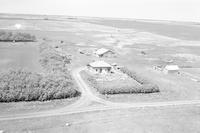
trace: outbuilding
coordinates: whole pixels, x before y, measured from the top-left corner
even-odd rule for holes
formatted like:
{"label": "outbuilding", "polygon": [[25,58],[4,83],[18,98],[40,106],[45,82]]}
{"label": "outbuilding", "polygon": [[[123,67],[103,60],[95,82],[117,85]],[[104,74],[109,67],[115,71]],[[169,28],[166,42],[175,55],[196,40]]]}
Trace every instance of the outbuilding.
{"label": "outbuilding", "polygon": [[90,63],[87,65],[89,70],[90,70],[97,73],[107,73],[111,72],[112,66],[109,64],[103,61],[96,61],[91,63]]}
{"label": "outbuilding", "polygon": [[111,50],[109,49],[103,48],[101,48],[97,50],[93,53],[99,57],[113,57],[115,53]]}
{"label": "outbuilding", "polygon": [[163,70],[164,73],[166,74],[175,73],[179,73],[179,69],[178,65],[166,65],[164,69]]}

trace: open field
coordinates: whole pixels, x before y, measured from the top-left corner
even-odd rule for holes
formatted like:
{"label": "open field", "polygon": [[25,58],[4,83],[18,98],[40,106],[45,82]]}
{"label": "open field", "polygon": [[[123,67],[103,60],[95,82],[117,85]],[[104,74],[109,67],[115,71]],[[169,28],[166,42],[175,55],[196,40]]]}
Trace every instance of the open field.
{"label": "open field", "polygon": [[0,124],[1,129],[8,133],[14,132],[19,133],[33,132],[42,133],[51,133],[58,132],[62,133],[66,132],[71,133],[82,133],[84,132],[91,133],[95,132],[96,133],[108,132],[113,133],[120,133],[122,132],[131,133],[135,132],[140,133],[148,132],[169,133],[196,133],[200,131],[199,106],[180,106],[176,107],[171,106],[171,107],[150,108],[138,109],[125,109],[117,110],[101,111],[97,111],[92,113],[88,112],[79,114],[65,115],[61,116],[26,119],[20,121],[16,120],[8,121],[1,121]]}
{"label": "open field", "polygon": [[188,79],[193,81],[196,82],[200,83],[200,68],[186,68],[181,71],[183,76],[186,78],[188,78]]}
{"label": "open field", "polygon": [[136,29],[142,31],[149,32],[157,34],[171,37],[180,39],[187,40],[200,41],[200,27],[192,24],[185,24],[177,22],[170,22],[168,23],[167,21],[159,22],[150,22],[147,20],[142,20],[144,21],[138,20],[121,20],[103,19],[105,20],[90,21],[88,22],[92,23],[109,26],[126,29]]}
{"label": "open field", "polygon": [[186,68],[182,70],[186,72],[187,72],[193,75],[194,75],[195,78],[195,76],[200,78],[200,68]]}
{"label": "open field", "polygon": [[43,111],[53,110],[65,107],[66,106],[68,106],[78,100],[78,97],[74,98],[66,99],[62,99],[47,101],[40,101],[24,102],[20,102],[4,103],[0,103],[0,108],[1,116],[5,115],[13,115],[17,114],[18,115],[26,113],[35,113]]}
{"label": "open field", "polygon": [[21,43],[23,42],[14,43],[14,46],[12,42],[8,42],[4,43],[5,42],[0,42],[0,70],[2,71],[6,70],[10,68],[16,69],[17,68],[23,68],[31,71],[36,72],[42,73],[43,71],[41,66],[39,62],[39,52],[38,45],[36,42],[32,43]]}

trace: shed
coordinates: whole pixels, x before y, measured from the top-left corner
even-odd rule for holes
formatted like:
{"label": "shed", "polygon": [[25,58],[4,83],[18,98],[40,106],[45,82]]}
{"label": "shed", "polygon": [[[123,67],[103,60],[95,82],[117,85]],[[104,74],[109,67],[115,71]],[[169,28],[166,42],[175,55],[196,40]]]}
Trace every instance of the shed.
{"label": "shed", "polygon": [[97,61],[90,63],[87,65],[89,70],[90,70],[94,72],[101,73],[107,73],[111,71],[112,67],[111,65],[103,61]]}
{"label": "shed", "polygon": [[179,68],[178,65],[166,65],[164,69],[163,68],[163,72],[166,74],[173,73],[178,73],[179,72]]}
{"label": "shed", "polygon": [[112,50],[104,48],[101,48],[97,50],[94,52],[98,57],[106,57],[114,55],[114,52]]}

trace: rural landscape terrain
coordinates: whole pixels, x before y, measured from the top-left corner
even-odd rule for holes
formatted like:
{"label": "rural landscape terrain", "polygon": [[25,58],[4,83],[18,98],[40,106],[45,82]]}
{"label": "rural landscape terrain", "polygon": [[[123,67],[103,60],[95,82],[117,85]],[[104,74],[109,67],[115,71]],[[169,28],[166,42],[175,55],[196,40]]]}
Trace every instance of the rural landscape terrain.
{"label": "rural landscape terrain", "polygon": [[53,133],[57,132],[70,133],[159,133],[200,133],[200,24],[193,22],[161,21],[157,20],[127,19],[58,16],[10,14],[0,14],[0,133]]}

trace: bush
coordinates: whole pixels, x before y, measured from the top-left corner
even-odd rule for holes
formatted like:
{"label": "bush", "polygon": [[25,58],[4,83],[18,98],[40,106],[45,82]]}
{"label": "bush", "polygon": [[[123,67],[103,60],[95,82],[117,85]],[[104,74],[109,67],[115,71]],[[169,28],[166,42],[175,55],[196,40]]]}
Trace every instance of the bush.
{"label": "bush", "polygon": [[12,41],[19,42],[31,42],[36,41],[36,37],[27,33],[19,33],[21,32],[16,33],[10,32],[0,31],[0,41],[9,42],[14,42]]}
{"label": "bush", "polygon": [[148,84],[140,85],[134,85],[136,86],[130,85],[118,85],[108,86],[104,83],[105,84],[101,83],[100,83],[94,79],[96,78],[86,72],[82,70],[81,75],[86,82],[92,87],[96,89],[99,93],[104,94],[123,94],[140,93],[150,93],[159,92],[159,88],[155,85]]}
{"label": "bush", "polygon": [[71,80],[67,80],[65,76],[65,75],[56,74],[43,76],[39,74],[34,73],[23,70],[10,70],[7,72],[1,73],[0,76],[0,102],[7,102],[28,101],[43,101],[55,99],[59,99],[75,97],[80,95],[80,93],[76,88]]}

